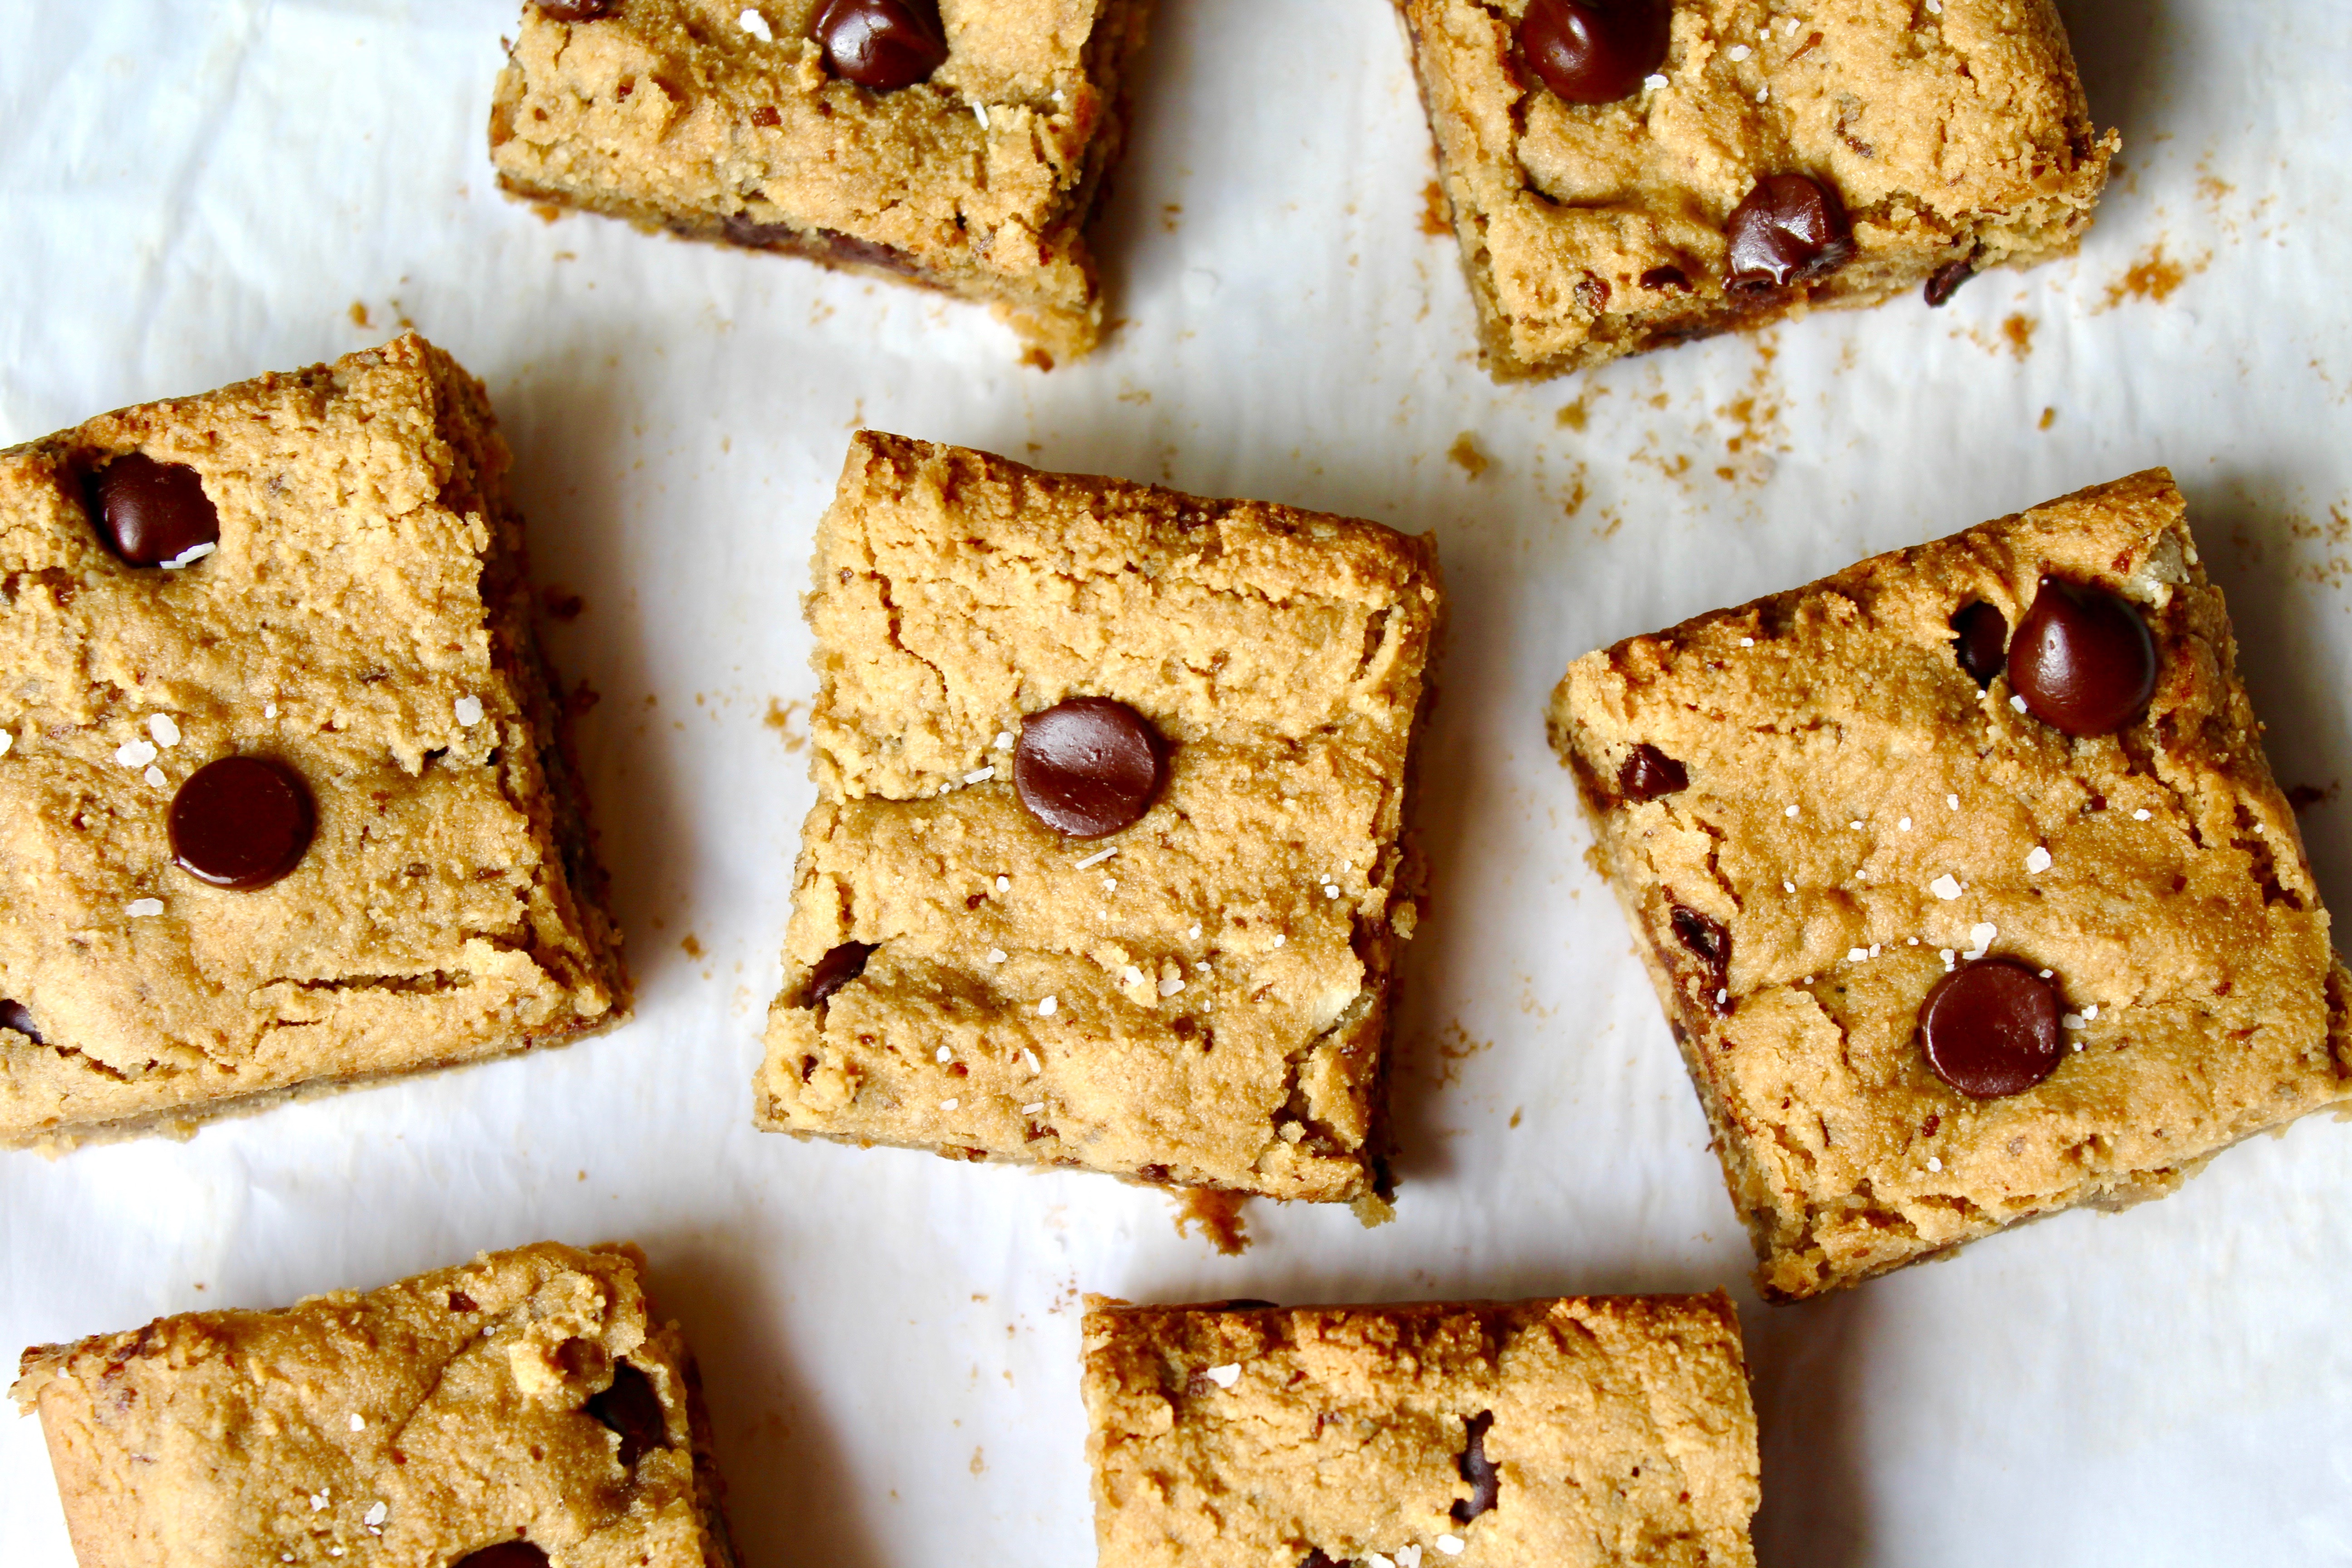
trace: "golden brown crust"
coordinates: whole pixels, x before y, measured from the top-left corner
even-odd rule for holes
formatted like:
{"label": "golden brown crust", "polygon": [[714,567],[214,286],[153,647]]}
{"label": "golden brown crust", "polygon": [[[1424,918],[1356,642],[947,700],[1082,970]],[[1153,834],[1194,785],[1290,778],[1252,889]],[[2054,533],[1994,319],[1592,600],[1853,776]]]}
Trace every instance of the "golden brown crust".
{"label": "golden brown crust", "polygon": [[[2229,1143],[2352,1096],[2340,968],[2294,820],[2264,761],[2221,593],[2205,577],[2171,477],[2154,469],[1929,543],[1871,559],[1812,585],[1621,643],[1575,662],[1554,696],[1551,735],[1594,817],[1602,853],[1706,1105],[1734,1199],[1755,1237],[1767,1295],[1799,1298],[1885,1271],[2041,1213],[2158,1194]],[[2005,673],[1982,692],[1952,657],[1951,616],[1980,599],[2016,626],[2044,573],[2109,587],[2139,606],[2158,647],[2160,679],[2146,715],[2117,733],[2073,741],[2013,705]],[[2053,972],[2080,1046],[2040,1087],[2002,1100],[1969,1100],[1931,1074],[1913,1037],[1925,994],[1960,958],[1987,952]],[[1622,797],[1617,773],[1636,743],[1654,744],[1687,769],[1688,788],[1641,804]],[[1677,905],[1721,923],[1731,941],[1727,976],[1706,976],[1673,925]]]}
{"label": "golden brown crust", "polygon": [[[507,490],[508,454],[478,383],[413,334],[329,365],[111,414],[0,456],[0,657],[16,674],[0,702],[0,993],[27,1007],[43,1042],[0,1031],[0,1142],[58,1142],[168,1128],[303,1091],[478,1058],[609,1025],[629,995],[565,744],[564,718],[531,637],[521,525]],[[206,760],[242,752],[282,759],[308,780],[318,811],[317,838],[291,876],[255,892],[210,889],[172,867],[163,823],[173,788]],[[183,571],[128,568],[106,551],[86,514],[80,475],[131,449],[195,468],[221,517],[220,549]]]}
{"label": "golden brown crust", "polygon": [[[639,1281],[643,1256],[626,1246],[583,1251],[542,1242],[364,1293],[333,1292],[276,1312],[215,1311],[161,1319],[141,1330],[27,1351],[14,1397],[41,1417],[78,1558],[84,1568],[247,1568],[247,1564],[376,1559],[440,1565],[499,1540],[525,1539],[545,1549],[555,1568],[731,1568],[691,1364],[677,1325],[651,1318]],[[659,1404],[664,1436],[625,1469],[620,1436],[590,1406],[625,1362],[641,1374]]]}
{"label": "golden brown crust", "polygon": [[[1797,19],[1749,0],[1678,0],[1663,84],[1611,105],[1573,106],[1524,82],[1512,38],[1525,0],[1400,0],[1438,148],[1444,181],[1478,310],[1486,364],[1498,379],[1546,376],[1715,331],[1752,329],[1817,306],[1865,306],[1917,288],[1943,267],[2029,266],[2073,251],[2087,225],[2119,139],[2093,130],[2063,25],[2051,0],[1948,0],[1933,12],[1906,0],[1822,0]],[[1825,179],[1840,192],[1854,223],[1855,258],[1823,279],[1768,299],[1731,296],[1724,289],[1725,220],[1762,175],[1795,172]]]}
{"label": "golden brown crust", "polygon": [[693,237],[773,249],[993,304],[1048,359],[1079,357],[1095,346],[1104,314],[1085,230],[1123,140],[1128,67],[1144,35],[1146,0],[1001,0],[946,8],[950,58],[927,83],[878,94],[830,76],[808,31],[815,0],[763,0],[764,39],[743,28],[741,0],[631,0],[609,17],[591,23],[557,22],[528,4],[494,99],[489,143],[501,186],[515,196],[579,207]]}
{"label": "golden brown crust", "polygon": [[[786,965],[758,1089],[761,1124],[779,1130],[1095,1167],[1160,1181],[1349,1202],[1375,1185],[1384,1108],[1378,1089],[1395,947],[1412,929],[1410,889],[1400,887],[1404,765],[1440,597],[1432,547],[1374,524],[1088,477],[1043,474],[985,454],[868,432],[854,440],[837,499],[820,527],[810,613],[821,685],[812,728],[820,798],[805,823]],[[1111,696],[1142,712],[1172,746],[1168,785],[1139,824],[1099,842],[1066,842],[1025,813],[1010,789],[1011,739],[1022,716],[1077,694]],[[846,941],[875,946],[862,974],[819,1008],[807,1000],[815,964]]]}
{"label": "golden brown crust", "polygon": [[[1747,1529],[1759,1501],[1757,1435],[1736,1311],[1722,1293],[1696,1297],[1594,1298],[1377,1307],[1129,1307],[1092,1297],[1085,1321],[1085,1384],[1101,1568],[1175,1568],[1206,1562],[1294,1568],[1318,1552],[1328,1562],[1481,1565],[1740,1565],[1753,1563]],[[1479,1450],[1500,1472],[1493,1506],[1476,1511],[1464,1458],[1471,1424],[1483,1416]]]}

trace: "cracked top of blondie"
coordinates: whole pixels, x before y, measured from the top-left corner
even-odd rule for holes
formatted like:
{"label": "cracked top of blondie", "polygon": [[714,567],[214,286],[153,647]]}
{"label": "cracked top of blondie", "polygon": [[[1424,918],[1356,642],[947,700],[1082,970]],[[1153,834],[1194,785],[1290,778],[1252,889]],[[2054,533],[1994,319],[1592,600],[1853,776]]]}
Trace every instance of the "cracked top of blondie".
{"label": "cracked top of blondie", "polygon": [[[1399,837],[1407,752],[1439,603],[1433,549],[1378,525],[1246,501],[1211,501],[1114,479],[1042,474],[989,455],[866,431],[855,438],[835,502],[820,526],[808,615],[817,635],[816,804],[808,819],[761,1100],[762,1121],[776,1128],[1060,1163],[1293,1196],[1352,1199],[1369,1190],[1378,1150],[1380,1060],[1391,952],[1412,921]],[[1141,714],[1167,745],[1167,782],[1140,820],[1107,838],[1066,841],[1022,807],[1009,776],[1023,718],[1077,695],[1114,699]],[[872,950],[838,991],[816,983],[821,961],[850,942]]]}
{"label": "cracked top of blondie", "polygon": [[[289,1088],[446,1064],[608,1022],[627,996],[530,629],[520,521],[507,495],[508,455],[481,386],[444,353],[414,335],[330,364],[121,411],[0,455],[0,1142],[140,1128]],[[251,890],[210,885],[176,865],[167,821],[177,791],[198,767],[228,757],[260,757],[300,778],[315,811],[316,832],[289,875]],[[217,546],[180,567],[130,565],[109,546],[89,481],[126,453],[192,471],[217,522]]]}
{"label": "cracked top of blondie", "polygon": [[[1812,585],[1620,643],[1576,661],[1554,695],[1552,737],[1593,814],[1612,882],[1626,905],[1712,1121],[1728,1182],[1757,1243],[1766,1293],[1798,1297],[1866,1277],[2054,1208],[2153,1195],[2238,1138],[2352,1095],[2342,971],[2293,816],[2265,762],[2221,595],[2207,579],[2169,474],[2153,469],[1926,544],[1870,559]],[[2036,717],[2005,668],[1980,679],[1961,662],[1956,617],[1990,605],[2012,640],[2048,578],[2120,598],[2145,622],[2155,653],[2153,698],[2118,730],[2075,737]],[[1985,958],[2045,973],[2065,1012],[2059,1065],[2021,1093],[1971,1099],[1932,1071],[1917,1038],[1922,1002],[1948,972]]]}

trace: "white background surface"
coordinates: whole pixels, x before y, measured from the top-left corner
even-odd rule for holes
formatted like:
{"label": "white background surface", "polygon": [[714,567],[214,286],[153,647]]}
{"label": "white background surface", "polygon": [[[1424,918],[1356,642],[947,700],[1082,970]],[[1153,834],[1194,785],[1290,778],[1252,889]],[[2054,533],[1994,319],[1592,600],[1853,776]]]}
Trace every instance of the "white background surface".
{"label": "white background surface", "polygon": [[[778,259],[688,247],[583,216],[547,224],[494,195],[483,132],[507,0],[257,0],[0,7],[0,441],[382,341],[404,314],[487,380],[514,447],[541,578],[583,593],[588,612],[552,636],[559,664],[603,694],[581,736],[641,997],[635,1023],[577,1047],[63,1159],[0,1154],[0,1348],[389,1279],[537,1237],[639,1238],[705,1365],[739,1540],[750,1567],[1091,1562],[1076,1362],[1076,1295],[1358,1300],[1709,1288],[1749,1267],[1694,1101],[1541,729],[1542,700],[1569,659],[1590,647],[2160,460],[2175,467],[2237,626],[2282,782],[2327,786],[2352,767],[2342,689],[2352,659],[2352,316],[2342,279],[2352,246],[2351,30],[2338,0],[2063,0],[2100,122],[2125,130],[2124,170],[2078,262],[1978,279],[1937,314],[1911,301],[1627,362],[1581,381],[1497,391],[1477,372],[1454,247],[1420,230],[1430,156],[1398,28],[1382,0],[1164,0],[1139,85],[1133,148],[1102,238],[1124,326],[1093,362],[1040,376],[983,313]],[[858,421],[1037,461],[1356,513],[1438,534],[1455,606],[1418,821],[1437,868],[1435,904],[1405,971],[1400,1220],[1366,1233],[1347,1214],[1253,1204],[1243,1258],[1177,1234],[1167,1197],[1106,1180],[799,1143],[751,1131],[748,1082],[780,945],[805,784],[806,637],[798,616],[813,525]],[[1811,1307],[1767,1310],[1738,1285],[1766,1440],[1762,1557],[1776,1565],[2352,1562],[2352,1130],[2323,1119],[2227,1155],[2175,1197],[2121,1216],[2072,1214]],[[0,1418],[0,1563],[59,1568],[71,1560],[35,1423]],[[2352,800],[2304,816],[2326,890],[2352,908]],[[2162,301],[2119,286],[2159,252],[2186,275]],[[1476,479],[1445,454],[1465,429],[1492,464]]]}

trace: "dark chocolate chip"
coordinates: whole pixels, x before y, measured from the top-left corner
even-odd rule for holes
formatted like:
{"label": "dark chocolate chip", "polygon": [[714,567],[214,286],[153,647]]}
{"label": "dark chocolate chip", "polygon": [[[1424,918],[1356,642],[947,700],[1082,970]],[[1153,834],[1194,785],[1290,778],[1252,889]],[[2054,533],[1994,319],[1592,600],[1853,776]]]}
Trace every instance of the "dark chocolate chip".
{"label": "dark chocolate chip", "polygon": [[1998,608],[1990,603],[1977,600],[1955,614],[1948,624],[1955,634],[1953,645],[1958,664],[1983,689],[2001,673],[2005,662],[2008,633],[2007,622]]}
{"label": "dark chocolate chip", "polygon": [[91,514],[107,543],[121,559],[134,566],[154,566],[179,560],[200,546],[218,544],[218,515],[195,470],[184,465],[163,463],[135,451],[116,458],[93,476],[87,486]]}
{"label": "dark chocolate chip", "polygon": [[300,776],[281,763],[249,755],[219,759],[197,770],[179,788],[168,810],[167,827],[175,861],[191,875],[217,887],[251,890],[271,884],[295,868],[311,842],[316,822],[311,797]]}
{"label": "dark chocolate chip", "polygon": [[1681,268],[1674,266],[1662,266],[1645,270],[1640,277],[1640,284],[1644,289],[1686,291],[1690,287],[1690,279]]}
{"label": "dark chocolate chip", "polygon": [[1530,70],[1546,88],[1566,101],[1583,104],[1610,103],[1632,94],[1664,61],[1671,37],[1672,7],[1667,0],[1531,0],[1517,31],[1518,47]]}
{"label": "dark chocolate chip", "polygon": [[545,1552],[531,1542],[517,1541],[498,1543],[475,1552],[453,1563],[451,1568],[546,1568],[550,1561]]}
{"label": "dark chocolate chip", "polygon": [[1946,304],[1976,272],[1973,255],[1948,263],[1935,271],[1927,281],[1924,288],[1925,301],[1930,308],[1938,308]]}
{"label": "dark chocolate chip", "polygon": [[452,1312],[469,1313],[480,1310],[478,1302],[463,1290],[451,1290],[447,1296],[447,1309]]}
{"label": "dark chocolate chip", "polygon": [[2137,609],[2111,592],[2043,576],[2033,603],[2020,623],[2009,650],[2010,683],[2034,716],[2072,736],[2097,735],[2123,728],[2145,708],[2155,689],[2158,665],[2153,640]]}
{"label": "dark chocolate chip", "polygon": [[1768,292],[1807,282],[1833,271],[1853,255],[1850,221],[1836,193],[1826,184],[1804,174],[1786,174],[1763,177],[1732,212],[1727,222],[1729,288],[1741,292]]}
{"label": "dark chocolate chip", "polygon": [[836,75],[875,91],[895,90],[927,79],[947,58],[948,47],[937,0],[826,0],[813,18],[812,35],[822,47],[827,66]]}
{"label": "dark chocolate chip", "polygon": [[537,0],[538,9],[550,19],[567,22],[583,22],[600,19],[609,16],[617,8],[620,0]]}
{"label": "dark chocolate chip", "polygon": [[1670,922],[1681,944],[1700,962],[1707,1002],[1720,1011],[1727,1011],[1727,1004],[1718,996],[1727,989],[1732,942],[1727,928],[1710,917],[1678,904],[1671,905]]}
{"label": "dark chocolate chip", "polygon": [[1621,794],[1628,800],[1638,804],[1684,790],[1689,785],[1685,767],[1647,742],[1636,744],[1622,765],[1617,778]]}
{"label": "dark chocolate chip", "polygon": [[1013,763],[1013,785],[1023,805],[1040,821],[1068,838],[1096,839],[1122,830],[1142,817],[1165,778],[1164,745],[1150,723],[1128,705],[1105,698],[1081,696],[1024,717]]}
{"label": "dark chocolate chip", "polygon": [[1944,1081],[1973,1099],[1992,1099],[2021,1093],[2047,1079],[2063,1057],[2060,1003],[2055,988],[2025,965],[2009,959],[1988,959],[1964,964],[1941,979],[1929,993],[1919,1015],[1919,1037],[1929,1066]]}
{"label": "dark chocolate chip", "polygon": [[876,946],[872,944],[849,941],[837,945],[824,955],[814,967],[809,985],[809,1006],[822,1005],[843,987],[860,975]]}
{"label": "dark chocolate chip", "polygon": [[1278,1303],[1262,1299],[1240,1298],[1230,1298],[1221,1301],[1203,1304],[1208,1308],[1216,1310],[1267,1310],[1276,1309]]}
{"label": "dark chocolate chip", "polygon": [[1455,1500],[1450,1514],[1455,1523],[1465,1525],[1497,1505],[1499,1494],[1499,1470],[1485,1453],[1484,1437],[1494,1423],[1492,1412],[1482,1412],[1465,1419],[1465,1445],[1458,1461],[1459,1474],[1473,1488],[1469,1499]]}
{"label": "dark chocolate chip", "polygon": [[44,1038],[35,1025],[30,1012],[22,1004],[12,1000],[0,1000],[0,1027],[5,1027],[27,1037],[37,1045],[45,1044]]}
{"label": "dark chocolate chip", "polygon": [[627,1361],[614,1363],[612,1385],[587,1400],[586,1411],[620,1437],[618,1458],[625,1469],[633,1469],[645,1453],[668,1446],[668,1429],[661,1401],[646,1373]]}
{"label": "dark chocolate chip", "polygon": [[919,275],[919,266],[905,252],[886,243],[866,240],[829,229],[818,229],[817,234],[822,248],[822,258],[845,265],[863,265],[910,277]]}
{"label": "dark chocolate chip", "polygon": [[1312,1548],[1300,1564],[1300,1568],[1353,1568],[1353,1560],[1335,1560],[1318,1548]]}

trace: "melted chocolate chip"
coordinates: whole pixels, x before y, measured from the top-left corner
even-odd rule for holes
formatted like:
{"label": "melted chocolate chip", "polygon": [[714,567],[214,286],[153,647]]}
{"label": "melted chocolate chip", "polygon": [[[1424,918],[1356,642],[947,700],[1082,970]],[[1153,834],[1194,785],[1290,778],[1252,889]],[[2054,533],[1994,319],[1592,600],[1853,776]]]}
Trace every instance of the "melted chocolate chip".
{"label": "melted chocolate chip", "polygon": [[1726,1002],[1717,999],[1727,988],[1732,941],[1727,928],[1710,917],[1678,904],[1671,905],[1670,923],[1682,945],[1699,961],[1707,1001],[1719,1012],[1729,1010]]}
{"label": "melted chocolate chip", "polygon": [[1690,279],[1681,268],[1669,265],[1650,268],[1642,274],[1639,280],[1641,287],[1647,289],[1682,291],[1690,289]]}
{"label": "melted chocolate chip", "polygon": [[0,1000],[0,1027],[5,1027],[27,1037],[37,1045],[46,1044],[44,1038],[35,1025],[30,1011],[16,1000]]}
{"label": "melted chocolate chip", "polygon": [[1955,634],[1954,646],[1956,661],[1983,689],[2001,673],[2005,662],[2008,634],[2006,620],[1998,608],[1987,601],[1976,601],[1955,614],[1948,624]]}
{"label": "melted chocolate chip", "polygon": [[843,987],[860,975],[875,948],[873,944],[848,941],[833,948],[819,960],[813,972],[809,985],[809,1006],[821,1005]]}
{"label": "melted chocolate chip", "polygon": [[547,1568],[550,1559],[543,1550],[528,1542],[516,1541],[501,1542],[478,1550],[457,1561],[451,1568]]}
{"label": "melted chocolate chip", "polygon": [[668,1446],[668,1430],[661,1402],[646,1374],[629,1362],[615,1362],[611,1386],[587,1400],[586,1412],[620,1436],[618,1458],[625,1468],[633,1470],[645,1453]]}
{"label": "melted chocolate chip", "polygon": [[218,514],[194,469],[184,465],[163,463],[136,451],[117,458],[90,478],[87,487],[90,512],[105,542],[122,561],[135,566],[155,566],[177,561],[201,546],[218,544]]}
{"label": "melted chocolate chip", "polygon": [[1829,274],[1852,256],[1851,224],[1836,193],[1826,184],[1804,174],[1786,174],[1763,177],[1732,212],[1727,222],[1729,287],[1738,292],[1762,293],[1789,288]]}
{"label": "melted chocolate chip", "polygon": [[937,0],[826,0],[814,16],[811,34],[823,47],[827,67],[836,75],[874,91],[890,91],[927,79],[949,56]]}
{"label": "melted chocolate chip", "polygon": [[1300,1564],[1300,1568],[1353,1568],[1353,1560],[1335,1560],[1318,1548],[1313,1548]]}
{"label": "melted chocolate chip", "polygon": [[1919,1016],[1919,1037],[1929,1066],[1948,1084],[1974,1099],[1992,1099],[2021,1093],[2047,1079],[2063,1058],[2060,1003],[2055,988],[2025,965],[2008,959],[1988,959],[1964,964],[1939,981],[1926,1000]]}
{"label": "melted chocolate chip", "polygon": [[197,770],[179,788],[168,810],[167,828],[175,861],[188,873],[215,887],[253,890],[274,882],[296,868],[311,841],[316,823],[311,797],[300,776],[281,763],[252,756],[234,756],[217,760]]}
{"label": "melted chocolate chip", "polygon": [[1939,267],[1927,279],[1924,288],[1925,301],[1930,308],[1939,308],[1947,303],[1975,273],[1974,254]]}
{"label": "melted chocolate chip", "polygon": [[2124,727],[2146,707],[2155,689],[2158,665],[2153,639],[2137,608],[2111,592],[2043,576],[2033,603],[2019,625],[2009,651],[2010,683],[2034,716],[2074,737],[2102,734]]}
{"label": "melted chocolate chip", "polygon": [[538,7],[541,14],[553,20],[568,22],[583,22],[604,18],[618,7],[619,0],[537,0]]}
{"label": "melted chocolate chip", "polygon": [[1165,779],[1164,744],[1150,723],[1129,706],[1109,699],[1082,696],[1024,717],[1013,763],[1013,784],[1020,802],[1036,818],[1065,837],[1082,839],[1098,838],[1124,829],[1141,818]]}
{"label": "melted chocolate chip", "polygon": [[1636,744],[1621,766],[1618,777],[1619,790],[1627,801],[1642,803],[1681,791],[1689,786],[1685,767],[1647,742]]}
{"label": "melted chocolate chip", "polygon": [[1531,0],[1516,34],[1521,57],[1541,84],[1565,101],[1584,104],[1610,103],[1632,94],[1665,60],[1671,36],[1672,7],[1667,0]]}
{"label": "melted chocolate chip", "polygon": [[1472,1486],[1471,1497],[1454,1501],[1450,1514],[1455,1523],[1465,1525],[1497,1505],[1499,1494],[1499,1470],[1485,1453],[1484,1437],[1494,1423],[1492,1412],[1482,1412],[1465,1419],[1465,1446],[1457,1462],[1461,1478]]}

